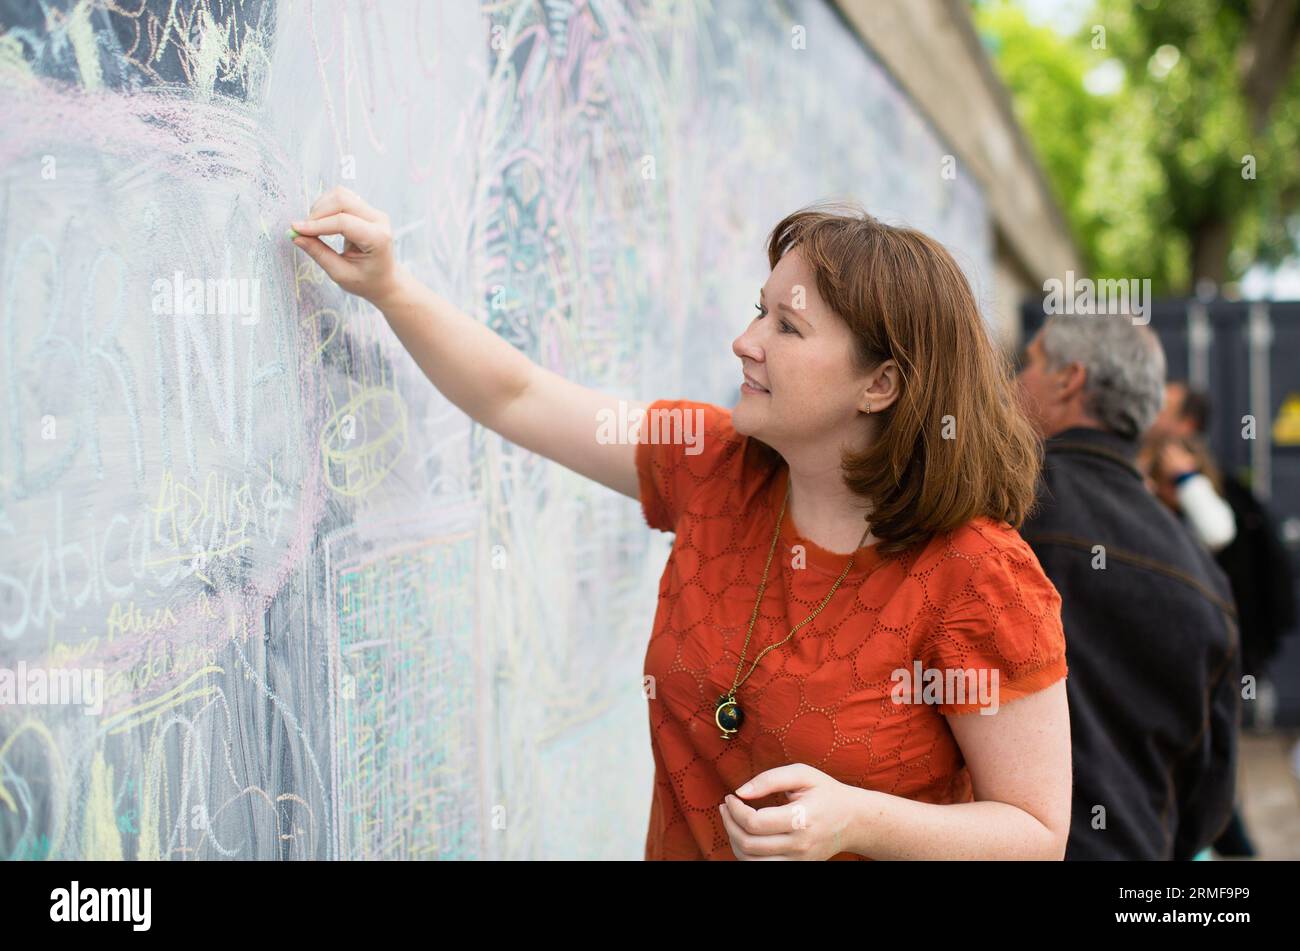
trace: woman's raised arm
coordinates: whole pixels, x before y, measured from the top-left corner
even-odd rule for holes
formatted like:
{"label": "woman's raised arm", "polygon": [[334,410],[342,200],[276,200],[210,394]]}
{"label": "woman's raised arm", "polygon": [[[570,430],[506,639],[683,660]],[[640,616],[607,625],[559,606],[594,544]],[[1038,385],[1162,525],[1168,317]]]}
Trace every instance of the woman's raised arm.
{"label": "woman's raised arm", "polygon": [[[509,440],[635,499],[640,496],[635,461],[635,425],[628,424],[627,432],[601,424],[607,412],[613,420],[640,420],[647,403],[622,400],[576,384],[538,365],[491,330],[415,279],[393,256],[389,218],[347,189],[337,188],[318,198],[306,219],[294,222],[294,243],[312,257],[341,288],[371,302],[382,311],[391,328],[427,377],[448,399],[478,422]],[[318,236],[340,234],[346,239],[342,255],[328,246]]]}

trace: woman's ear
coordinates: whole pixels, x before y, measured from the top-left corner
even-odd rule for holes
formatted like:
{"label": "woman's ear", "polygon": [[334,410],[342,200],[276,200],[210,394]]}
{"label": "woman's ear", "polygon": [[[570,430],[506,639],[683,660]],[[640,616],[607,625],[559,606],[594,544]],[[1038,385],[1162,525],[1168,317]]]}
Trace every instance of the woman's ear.
{"label": "woman's ear", "polygon": [[882,412],[892,406],[900,394],[901,384],[901,372],[897,363],[891,359],[886,359],[867,374],[866,383],[861,392],[858,407],[859,411],[865,413],[877,413]]}

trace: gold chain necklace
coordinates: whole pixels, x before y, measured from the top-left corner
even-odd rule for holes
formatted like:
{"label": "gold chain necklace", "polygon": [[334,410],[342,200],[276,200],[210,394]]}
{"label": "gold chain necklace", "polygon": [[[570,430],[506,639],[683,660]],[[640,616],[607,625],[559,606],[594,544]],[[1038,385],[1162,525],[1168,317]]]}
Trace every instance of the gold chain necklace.
{"label": "gold chain necklace", "polygon": [[[766,585],[771,561],[779,538],[780,528],[790,495],[790,482],[787,480],[787,487],[764,570],[753,612],[733,683],[728,693],[719,696],[715,710],[715,721],[722,732],[721,737],[728,740],[737,733],[744,720],[744,713],[736,701],[736,692],[754,671],[765,654],[789,640],[797,630],[815,618],[827,604],[845,577],[852,568],[856,551],[822,602],[814,612],[794,627],[780,642],[770,645],[757,655],[744,679],[739,677]],[[869,524],[856,548],[861,548],[870,532]]]}

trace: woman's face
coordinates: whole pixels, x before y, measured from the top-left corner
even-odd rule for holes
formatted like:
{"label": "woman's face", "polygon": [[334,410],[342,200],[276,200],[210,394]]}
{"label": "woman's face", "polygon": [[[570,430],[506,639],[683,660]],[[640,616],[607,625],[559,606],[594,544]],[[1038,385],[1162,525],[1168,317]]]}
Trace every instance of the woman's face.
{"label": "woman's face", "polygon": [[757,437],[782,454],[799,447],[823,441],[856,448],[867,438],[871,421],[860,412],[863,392],[872,376],[861,373],[852,362],[854,339],[846,323],[828,308],[818,293],[814,274],[797,245],[785,253],[765,283],[749,326],[733,343],[733,352],[740,358],[742,375],[765,390],[758,392],[743,384],[732,422],[737,432]]}

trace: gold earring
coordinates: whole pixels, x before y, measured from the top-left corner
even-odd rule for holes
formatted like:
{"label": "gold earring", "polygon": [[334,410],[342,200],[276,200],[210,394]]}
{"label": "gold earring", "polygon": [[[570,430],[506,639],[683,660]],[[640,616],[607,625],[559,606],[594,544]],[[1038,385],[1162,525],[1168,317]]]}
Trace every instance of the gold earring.
{"label": "gold earring", "polygon": [[866,406],[866,413],[869,415],[871,412],[871,408],[869,403],[867,403]]}

